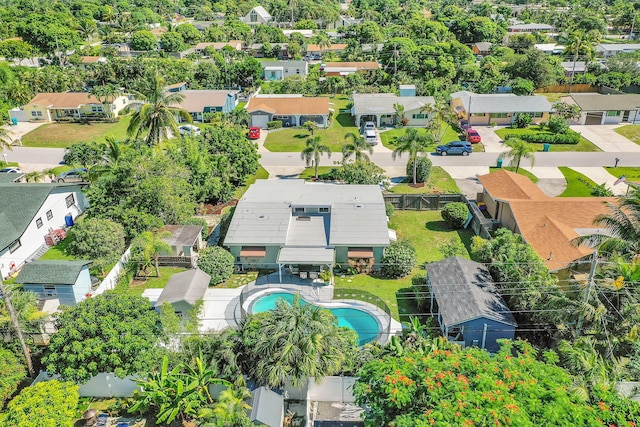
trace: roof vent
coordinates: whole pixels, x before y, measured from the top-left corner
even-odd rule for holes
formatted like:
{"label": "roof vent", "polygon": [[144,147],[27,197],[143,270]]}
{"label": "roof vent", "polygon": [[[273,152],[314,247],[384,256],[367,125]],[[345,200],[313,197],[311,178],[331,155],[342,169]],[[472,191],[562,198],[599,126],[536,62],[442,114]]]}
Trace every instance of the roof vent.
{"label": "roof vent", "polygon": [[366,206],[363,204],[356,204],[354,205],[355,209],[362,209]]}
{"label": "roof vent", "polygon": [[297,216],[296,219],[296,221],[310,221],[311,219],[311,217],[309,216]]}
{"label": "roof vent", "polygon": [[265,214],[261,214],[257,216],[258,220],[265,220],[269,217]]}

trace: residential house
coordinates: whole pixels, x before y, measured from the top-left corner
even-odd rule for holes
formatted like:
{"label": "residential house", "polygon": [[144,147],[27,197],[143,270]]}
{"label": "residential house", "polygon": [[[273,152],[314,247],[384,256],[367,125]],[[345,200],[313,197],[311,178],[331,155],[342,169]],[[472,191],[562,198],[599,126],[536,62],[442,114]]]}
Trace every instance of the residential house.
{"label": "residential house", "polygon": [[484,203],[490,216],[499,222],[500,226],[507,228],[520,235],[542,258],[550,271],[555,272],[567,269],[573,261],[579,260],[592,254],[593,249],[573,246],[570,242],[578,236],[604,231],[592,224],[597,216],[608,212],[605,202],[614,202],[615,198],[587,197],[550,197],[545,194],[527,177],[505,170],[495,172],[478,177],[484,188],[482,193],[478,195],[478,201]]}
{"label": "residential house", "polygon": [[550,113],[553,108],[545,96],[518,96],[514,94],[477,94],[466,91],[451,93],[451,107],[460,119],[468,120],[471,125],[487,125],[494,123],[501,125],[510,125],[515,119],[517,113],[526,113],[530,115],[534,124],[548,121]]}
{"label": "residential house", "polygon": [[476,55],[487,56],[491,54],[491,50],[493,43],[489,42],[476,42],[471,45],[471,48]]}
{"label": "residential house", "polygon": [[367,44],[363,44],[361,45],[362,51],[363,53],[376,54],[381,52],[384,48],[384,44],[383,43],[373,44],[369,43]]}
{"label": "residential house", "polygon": [[321,55],[325,53],[329,53],[338,54],[342,53],[347,47],[347,44],[342,44],[337,43],[327,46],[323,46],[322,48],[317,44],[307,44],[306,55]]}
{"label": "residential house", "polygon": [[42,121],[46,122],[57,121],[103,118],[108,112],[115,116],[126,107],[129,101],[127,96],[120,95],[107,104],[102,104],[98,98],[87,92],[63,92],[61,93],[41,93],[37,95],[24,106],[10,110],[9,113],[11,119],[15,119],[20,122],[35,121]]}
{"label": "residential house", "polygon": [[436,316],[443,334],[448,339],[465,347],[471,346],[478,347],[494,352],[499,350],[499,339],[513,339],[517,323],[497,289],[487,268],[482,264],[456,256],[439,261],[427,264],[427,290],[430,296],[430,313]]}
{"label": "residential house", "polygon": [[234,110],[238,104],[238,99],[239,91],[215,90],[184,90],[180,92],[184,97],[178,106],[188,112],[194,121],[200,122],[204,121],[204,114],[217,112],[228,113]]}
{"label": "residential house", "polygon": [[27,261],[32,260],[46,251],[45,236],[49,235],[49,230],[62,228],[69,224],[88,207],[88,203],[80,185],[68,184],[33,184],[9,182],[0,182],[0,274],[3,278],[15,272]]}
{"label": "residential house", "polygon": [[577,122],[582,125],[593,125],[627,123],[637,123],[640,119],[640,94],[611,94],[587,93],[576,93],[562,98],[562,101],[577,105],[580,109],[580,117]]}
{"label": "residential house", "polygon": [[369,75],[374,73],[380,69],[380,64],[375,61],[368,61],[364,62],[329,62],[321,64],[321,71],[323,71],[325,76],[345,76],[350,74],[357,73]]}
{"label": "residential house", "polygon": [[187,83],[185,82],[179,82],[166,86],[167,93],[168,92],[172,92],[170,93],[177,92],[181,92],[186,90],[187,88]]}
{"label": "residential house", "polygon": [[259,426],[274,427],[282,427],[284,420],[284,397],[272,390],[263,386],[255,389],[251,393],[251,400],[250,404],[251,410],[249,415],[252,424]]}
{"label": "residential house", "polygon": [[97,64],[106,64],[107,62],[107,58],[102,56],[81,56],[80,59],[80,65],[85,68],[92,65]]}
{"label": "residential house", "polygon": [[334,21],[327,23],[326,28],[327,30],[334,29],[338,29],[342,27],[347,27],[359,24],[365,21],[361,19],[348,16],[340,15],[339,18]]}
{"label": "residential house", "polygon": [[543,52],[546,54],[551,55],[562,55],[566,49],[565,46],[556,44],[557,43],[544,43],[542,44],[534,44],[534,48]]}
{"label": "residential house", "polygon": [[631,53],[640,50],[640,44],[637,43],[633,44],[620,43],[620,44],[605,43],[601,43],[596,46],[595,51],[597,55],[602,56],[606,58],[613,56],[619,53]]}
{"label": "residential house", "polygon": [[508,25],[507,29],[508,33],[531,33],[535,32],[542,33],[547,33],[552,32],[556,29],[551,25],[547,24],[531,23],[528,24],[524,23],[517,24]]}
{"label": "residential house", "polygon": [[[288,49],[288,43],[274,43],[270,45],[272,49],[278,47],[277,58],[280,60],[288,60],[290,57]],[[265,57],[265,53],[263,48],[264,44],[262,43],[255,43],[250,45],[247,49],[248,53],[257,58],[261,58]]]}
{"label": "residential house", "polygon": [[24,290],[34,292],[42,298],[56,297],[62,305],[72,306],[84,300],[91,291],[91,279],[89,266],[93,261],[49,260],[35,260],[24,265],[14,282],[22,284]]}
{"label": "residential house", "polygon": [[210,48],[216,51],[219,51],[228,46],[237,51],[241,51],[244,46],[244,42],[239,40],[232,40],[225,42],[203,42],[197,43],[193,52],[204,56],[206,48]]}
{"label": "residential house", "polygon": [[251,118],[251,126],[266,129],[268,122],[280,119],[285,127],[295,126],[299,126],[308,121],[314,122],[323,128],[328,126],[328,118],[330,113],[329,104],[329,98],[325,97],[304,97],[301,95],[259,95],[250,99],[247,106],[247,110]]}
{"label": "residential house", "polygon": [[237,205],[224,242],[236,259],[236,263],[243,268],[278,268],[281,275],[283,267],[293,271],[318,271],[322,268],[330,268],[336,263],[357,268],[364,272],[378,267],[384,251],[389,244],[389,238],[384,200],[379,187],[375,185],[347,185],[306,182],[302,180],[259,180],[249,188]]}
{"label": "residential house", "polygon": [[407,126],[424,126],[428,124],[431,118],[424,108],[435,103],[434,98],[430,96],[416,96],[415,85],[400,85],[400,95],[388,93],[353,94],[353,106],[351,110],[351,114],[357,126],[361,126],[364,122],[373,122],[377,127],[397,125],[403,119],[396,111],[395,106],[399,104],[404,107],[404,117],[408,120]]}
{"label": "residential house", "polygon": [[584,61],[564,61],[560,63],[565,72],[565,76],[569,78],[573,75],[584,74],[587,70],[587,63]]}
{"label": "residential house", "polygon": [[162,230],[170,233],[171,235],[162,239],[166,243],[171,247],[171,253],[162,255],[165,255],[179,257],[191,257],[196,255],[204,246],[202,235],[203,227],[196,225],[166,225]]}
{"label": "residential house", "polygon": [[158,298],[155,303],[156,308],[159,308],[162,304],[167,303],[171,304],[176,314],[182,318],[185,318],[201,299],[202,301],[210,283],[211,278],[208,274],[199,269],[191,269],[183,272],[173,274],[169,279],[166,285],[162,290]]}
{"label": "residential house", "polygon": [[263,69],[263,80],[270,81],[281,80],[284,78],[292,76],[299,76],[306,77],[308,73],[308,61],[298,61],[288,60],[286,61],[267,61],[261,62]]}
{"label": "residential house", "polygon": [[261,6],[256,6],[251,9],[245,16],[240,18],[240,21],[250,25],[254,25],[267,24],[272,20],[272,16]]}
{"label": "residential house", "polygon": [[308,39],[312,37],[313,37],[314,30],[292,29],[283,29],[282,31],[284,35],[288,38],[292,35],[290,34],[296,33],[301,34],[304,38]]}

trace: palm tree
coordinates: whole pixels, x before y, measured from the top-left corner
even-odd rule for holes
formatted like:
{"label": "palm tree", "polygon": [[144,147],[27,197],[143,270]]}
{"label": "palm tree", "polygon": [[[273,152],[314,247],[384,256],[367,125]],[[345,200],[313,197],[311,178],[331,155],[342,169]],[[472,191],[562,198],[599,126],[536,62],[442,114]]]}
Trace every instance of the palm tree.
{"label": "palm tree", "polygon": [[573,66],[570,78],[570,85],[569,92],[571,92],[574,78],[574,72],[579,52],[583,50],[588,58],[593,50],[593,45],[599,43],[601,36],[598,31],[595,30],[587,32],[583,30],[577,30],[569,34],[565,49],[565,54],[569,54],[573,53]]}
{"label": "palm tree", "polygon": [[405,113],[405,106],[399,103],[394,103],[393,106],[395,112],[396,118],[396,120],[398,120],[400,124],[404,125]]}
{"label": "palm tree", "polygon": [[417,162],[416,160],[419,153],[425,151],[430,141],[426,135],[419,133],[417,129],[408,128],[403,136],[394,138],[394,141],[396,145],[396,148],[392,154],[393,161],[404,153],[408,153],[409,155],[408,163],[413,162],[413,184],[416,185],[417,181]]}
{"label": "palm tree", "polygon": [[517,173],[519,169],[522,158],[529,160],[532,168],[534,166],[535,156],[534,157],[535,148],[531,145],[519,138],[510,138],[505,141],[505,145],[509,147],[509,151],[501,153],[498,158],[501,159],[508,158],[510,166],[515,166],[515,172]]}
{"label": "palm tree", "polygon": [[120,93],[120,91],[116,85],[112,84],[107,84],[102,86],[96,86],[92,87],[89,93],[97,98],[99,102],[103,105],[105,114],[107,118],[113,118],[113,103],[115,99]]}
{"label": "palm tree", "polygon": [[373,147],[366,143],[365,139],[359,135],[350,132],[345,135],[345,140],[351,140],[351,143],[347,143],[343,145],[342,150],[343,157],[343,161],[347,160],[353,155],[355,156],[355,160],[358,161],[362,160],[369,161],[369,156],[365,152],[365,151],[372,155],[374,151]]}
{"label": "palm tree", "polygon": [[447,132],[449,126],[455,122],[456,116],[448,103],[440,101],[437,101],[433,104],[427,104],[420,109],[420,112],[426,113],[430,118],[427,128],[432,135],[435,143],[439,145]]}
{"label": "palm tree", "polygon": [[640,188],[635,188],[626,196],[620,197],[616,203],[606,202],[609,213],[597,216],[594,221],[594,225],[604,228],[605,232],[592,234],[578,237],[571,242],[577,245],[587,245],[591,247],[597,247],[599,251],[608,254],[616,253],[628,259],[637,260],[640,256]]}
{"label": "palm tree", "polygon": [[128,135],[136,138],[146,133],[145,141],[150,146],[157,144],[163,139],[168,137],[169,129],[175,136],[178,132],[178,122],[176,116],[188,122],[192,121],[190,114],[183,109],[176,107],[185,97],[177,92],[171,93],[167,92],[164,79],[156,74],[142,95],[146,101],[137,112],[133,114],[127,130]]}
{"label": "palm tree", "polygon": [[9,135],[9,132],[4,128],[0,128],[0,152],[6,149],[10,151],[14,150],[13,149],[12,144],[12,140]]}
{"label": "palm tree", "polygon": [[156,276],[160,278],[159,263],[159,257],[161,253],[171,253],[171,246],[164,241],[163,238],[171,237],[171,233],[169,231],[165,231],[158,233],[148,231],[141,234],[132,241],[132,249],[133,259],[140,263],[142,269],[145,271],[149,266],[154,265]]}
{"label": "palm tree", "polygon": [[320,136],[315,136],[307,139],[306,142],[306,146],[301,153],[301,158],[306,161],[307,168],[313,163],[315,170],[315,178],[318,179],[318,169],[321,155],[326,153],[329,158],[331,157],[331,151],[329,147],[323,144],[322,144]]}
{"label": "palm tree", "polygon": [[331,41],[329,37],[326,33],[323,32],[318,35],[318,45],[321,51],[321,55],[323,54],[325,49],[331,47]]}

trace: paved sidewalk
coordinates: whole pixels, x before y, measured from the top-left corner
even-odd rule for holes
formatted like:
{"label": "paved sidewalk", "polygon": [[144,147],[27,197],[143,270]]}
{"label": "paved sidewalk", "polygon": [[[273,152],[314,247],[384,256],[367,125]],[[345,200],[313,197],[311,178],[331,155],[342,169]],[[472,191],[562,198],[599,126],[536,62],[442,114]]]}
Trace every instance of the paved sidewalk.
{"label": "paved sidewalk", "polygon": [[612,190],[615,195],[623,195],[626,193],[628,185],[624,183],[619,183],[618,185],[614,185],[615,182],[619,177],[612,175],[605,169],[601,167],[569,167],[572,169],[584,175],[593,181],[598,185],[604,183],[608,189]]}
{"label": "paved sidewalk", "polygon": [[636,152],[640,153],[640,145],[636,144],[614,131],[615,128],[620,127],[620,125],[592,125],[588,126],[584,125],[571,125],[571,129],[580,133],[587,139],[603,151],[612,153],[627,152]]}

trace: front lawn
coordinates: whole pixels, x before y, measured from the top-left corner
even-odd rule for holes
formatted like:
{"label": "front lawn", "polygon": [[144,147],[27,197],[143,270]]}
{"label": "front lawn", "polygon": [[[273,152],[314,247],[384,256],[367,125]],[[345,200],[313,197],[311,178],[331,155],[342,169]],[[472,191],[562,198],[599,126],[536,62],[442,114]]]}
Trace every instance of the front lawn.
{"label": "front lawn", "polygon": [[234,194],[234,198],[238,199],[242,197],[249,187],[251,185],[257,181],[255,180],[262,179],[268,179],[269,175],[269,172],[261,166],[259,166],[256,174],[249,177],[245,180],[244,184],[236,188]]}
{"label": "front lawn", "polygon": [[138,276],[134,278],[123,293],[140,296],[146,289],[157,288],[164,288],[172,275],[181,272],[188,270],[186,268],[176,267],[165,267],[160,267],[160,277],[155,277],[155,269],[149,266],[147,274],[140,272]]}
{"label": "front lawn", "polygon": [[[525,176],[530,179],[533,183],[537,183],[539,181],[538,177],[537,177],[528,171],[521,168],[519,168],[517,173],[521,175]],[[498,171],[502,169],[508,170],[512,172],[515,172],[515,167],[511,166],[503,166],[502,168],[494,167],[490,167],[490,173]]]}
{"label": "front lawn", "polygon": [[[597,152],[601,151],[599,148],[582,136],[578,144],[550,144],[550,152]],[[494,132],[504,140],[508,134],[516,135],[533,134],[539,133],[554,134],[548,130],[540,131],[538,126],[532,126],[526,129],[513,129],[509,127],[504,127]],[[543,143],[528,143],[537,151],[543,151]]]}
{"label": "front lawn", "polygon": [[76,142],[91,141],[104,142],[106,137],[110,136],[118,140],[124,140],[127,138],[126,131],[130,121],[130,116],[122,116],[118,122],[114,123],[95,123],[89,122],[88,124],[70,123],[53,123],[43,125],[26,134],[22,138],[22,145],[28,147],[41,147],[64,148]]}
{"label": "front lawn", "polygon": [[615,129],[615,132],[619,134],[633,142],[640,145],[640,126],[634,125],[625,125]]}
{"label": "front lawn", "polygon": [[389,189],[389,193],[400,194],[413,194],[436,193],[443,193],[447,194],[454,193],[460,193],[460,190],[456,183],[444,169],[438,166],[432,167],[430,176],[424,186],[420,187],[414,187],[409,184],[413,181],[411,177],[407,177],[403,183],[394,186]]}
{"label": "front lawn", "polygon": [[618,168],[610,167],[605,167],[606,170],[612,175],[618,178],[625,175],[627,181],[632,182],[640,182],[640,167],[616,167]]}
{"label": "front lawn", "polygon": [[[331,170],[341,166],[318,166],[318,174],[319,180],[323,180],[331,171]],[[315,167],[307,167],[300,173],[299,178],[302,179],[309,180],[315,177]]]}
{"label": "front lawn", "polygon": [[567,182],[567,187],[563,193],[558,197],[592,197],[591,191],[592,191],[589,185],[596,186],[594,182],[585,176],[568,167],[559,167]]}
{"label": "front lawn", "polygon": [[[401,127],[403,128],[396,128],[380,132],[380,138],[383,145],[390,150],[395,150],[396,147],[394,139],[402,136],[406,133],[407,128]],[[445,124],[446,130],[442,142],[444,144],[452,141],[465,140],[464,136],[456,131],[452,126]],[[484,148],[482,144],[472,144],[473,150],[475,152],[484,152]],[[416,128],[420,134],[427,134],[427,128]]]}

